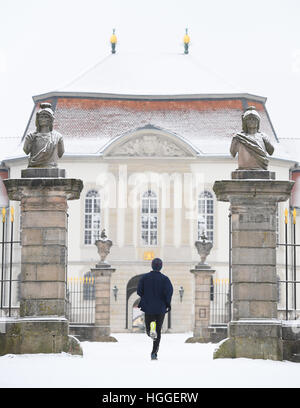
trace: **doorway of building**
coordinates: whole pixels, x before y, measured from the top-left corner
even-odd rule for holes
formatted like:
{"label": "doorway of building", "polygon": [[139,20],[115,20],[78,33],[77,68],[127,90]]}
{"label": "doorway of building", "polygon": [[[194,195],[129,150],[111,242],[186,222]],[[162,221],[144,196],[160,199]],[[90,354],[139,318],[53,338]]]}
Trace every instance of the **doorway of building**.
{"label": "doorway of building", "polygon": [[137,333],[141,333],[145,332],[145,315],[138,307],[138,306],[140,299],[137,299],[134,303],[132,309],[132,332]]}
{"label": "doorway of building", "polygon": [[[135,293],[136,293],[138,285],[140,278],[145,274],[141,274],[135,276],[128,281],[126,292],[126,317],[125,328],[128,329],[132,329],[130,320],[131,316],[131,312],[133,312],[133,307],[130,307],[129,302],[129,298]],[[137,306],[140,298],[139,298],[135,300],[133,304],[135,305],[136,304],[135,308],[138,310]],[[131,319],[132,321],[133,323],[133,319]]]}

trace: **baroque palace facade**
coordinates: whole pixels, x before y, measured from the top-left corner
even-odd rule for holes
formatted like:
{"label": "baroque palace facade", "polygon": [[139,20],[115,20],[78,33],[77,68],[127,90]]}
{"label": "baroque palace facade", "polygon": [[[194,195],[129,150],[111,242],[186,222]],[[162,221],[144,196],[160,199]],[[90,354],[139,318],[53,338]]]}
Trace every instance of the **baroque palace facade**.
{"label": "baroque palace facade", "polygon": [[[228,279],[229,239],[229,203],[217,202],[212,188],[215,180],[228,179],[237,166],[237,161],[230,156],[229,149],[233,134],[241,129],[241,115],[247,107],[254,105],[261,117],[261,131],[266,133],[275,147],[274,155],[270,159],[269,169],[276,172],[276,179],[288,180],[297,161],[281,146],[266,109],[266,98],[246,93],[181,93],[173,94],[103,93],[94,83],[98,72],[89,72],[90,80],[80,81],[65,89],[34,96],[34,108],[23,136],[10,157],[2,157],[2,177],[19,178],[23,168],[27,167],[27,158],[22,150],[23,140],[27,133],[35,130],[35,115],[41,102],[50,102],[55,113],[54,129],[64,136],[65,154],[59,162],[59,168],[66,169],[66,177],[82,178],[84,186],[80,200],[69,203],[68,277],[86,277],[99,259],[94,242],[104,230],[113,243],[107,262],[116,270],[111,277],[111,288],[118,287],[117,297],[111,290],[111,332],[132,331],[133,320],[138,314],[136,307],[138,300],[136,289],[140,275],[149,271],[152,257],[159,257],[164,261],[163,272],[171,279],[174,289],[171,314],[164,324],[170,332],[192,332],[194,319],[194,277],[190,271],[201,260],[194,245],[204,231],[208,239],[214,243],[207,261],[215,271],[215,278]],[[279,240],[283,241],[283,229],[280,225],[286,204],[278,208]],[[6,203],[15,207],[16,219],[15,226],[17,233],[21,230],[18,203]],[[284,270],[284,251],[278,248],[278,273]],[[5,190],[1,196],[5,201]]]}

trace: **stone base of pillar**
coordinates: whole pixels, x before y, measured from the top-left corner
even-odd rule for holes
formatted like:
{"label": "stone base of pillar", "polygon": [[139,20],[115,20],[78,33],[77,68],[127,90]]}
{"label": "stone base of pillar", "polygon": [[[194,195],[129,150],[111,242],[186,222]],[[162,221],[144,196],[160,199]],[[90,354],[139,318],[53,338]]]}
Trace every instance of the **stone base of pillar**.
{"label": "stone base of pillar", "polygon": [[88,325],[70,325],[70,331],[69,333],[77,338],[81,341],[102,342],[117,342],[117,341],[114,337],[110,336],[110,332],[109,328],[104,327],[100,327]]}
{"label": "stone base of pillar", "polygon": [[282,321],[282,330],[283,352],[283,359],[286,360],[300,363],[300,324],[299,320],[293,321]]}
{"label": "stone base of pillar", "polygon": [[245,320],[233,321],[229,323],[229,338],[224,341],[214,353],[214,358],[241,358],[262,359],[266,359],[282,361],[283,357],[282,326],[281,321],[275,320],[263,320]]}
{"label": "stone base of pillar", "polygon": [[194,336],[189,338],[184,342],[189,343],[220,343],[220,342],[228,337],[228,330],[226,326],[222,326],[218,327],[209,327],[204,335],[198,337],[194,337]]}
{"label": "stone base of pillar", "polygon": [[184,342],[187,343],[207,343],[211,342],[209,327],[205,326],[202,328],[198,328],[198,330],[196,331],[194,331],[193,336],[189,338]]}
{"label": "stone base of pillar", "polygon": [[110,335],[110,327],[102,326],[93,326],[95,327],[91,327],[91,340],[89,341],[102,342],[117,342],[117,339],[114,337]]}
{"label": "stone base of pillar", "polygon": [[83,355],[79,341],[74,337],[69,335],[68,319],[63,318],[30,318],[8,319],[2,320],[0,324],[0,355],[11,354],[26,354],[49,353],[59,353],[64,352],[77,355]]}

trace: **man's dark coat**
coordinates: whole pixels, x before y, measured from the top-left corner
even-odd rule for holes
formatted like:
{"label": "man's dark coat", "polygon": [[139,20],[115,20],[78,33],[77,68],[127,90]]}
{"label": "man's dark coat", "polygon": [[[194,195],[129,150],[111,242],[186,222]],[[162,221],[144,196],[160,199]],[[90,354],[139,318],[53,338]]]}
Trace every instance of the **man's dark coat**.
{"label": "man's dark coat", "polygon": [[171,282],[169,278],[158,271],[152,271],[142,276],[139,282],[137,290],[137,294],[142,298],[138,306],[143,311],[147,314],[162,314],[166,313],[166,308],[170,306],[172,296],[173,292],[173,288]]}

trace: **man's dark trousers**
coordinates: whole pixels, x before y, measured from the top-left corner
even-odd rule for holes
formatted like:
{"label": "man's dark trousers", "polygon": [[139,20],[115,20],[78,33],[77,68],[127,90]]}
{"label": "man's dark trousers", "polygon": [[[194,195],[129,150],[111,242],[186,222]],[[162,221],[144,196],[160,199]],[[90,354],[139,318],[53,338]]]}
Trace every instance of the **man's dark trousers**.
{"label": "man's dark trousers", "polygon": [[157,337],[153,342],[153,348],[152,353],[156,353],[158,352],[161,336],[161,331],[165,315],[166,314],[145,314],[145,318],[146,332],[149,337],[150,335],[150,323],[153,321],[157,322],[156,323],[156,329]]}

